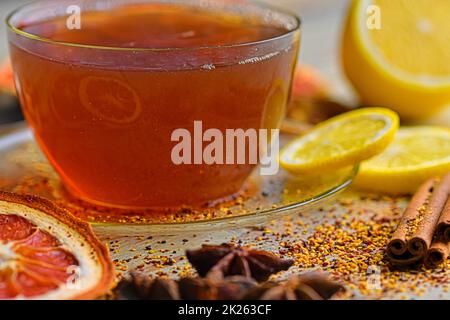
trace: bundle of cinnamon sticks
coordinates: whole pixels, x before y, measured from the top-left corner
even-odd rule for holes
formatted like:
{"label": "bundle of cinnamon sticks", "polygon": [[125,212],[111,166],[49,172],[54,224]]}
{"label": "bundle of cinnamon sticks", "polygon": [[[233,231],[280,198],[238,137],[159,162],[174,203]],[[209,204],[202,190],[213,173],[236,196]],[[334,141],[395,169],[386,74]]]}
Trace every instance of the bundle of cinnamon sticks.
{"label": "bundle of cinnamon sticks", "polygon": [[417,265],[423,263],[432,268],[436,267],[444,263],[450,255],[450,173],[442,178],[433,178],[425,182],[419,189],[412,199],[403,216],[387,247],[387,257],[391,264],[395,266],[404,266]]}

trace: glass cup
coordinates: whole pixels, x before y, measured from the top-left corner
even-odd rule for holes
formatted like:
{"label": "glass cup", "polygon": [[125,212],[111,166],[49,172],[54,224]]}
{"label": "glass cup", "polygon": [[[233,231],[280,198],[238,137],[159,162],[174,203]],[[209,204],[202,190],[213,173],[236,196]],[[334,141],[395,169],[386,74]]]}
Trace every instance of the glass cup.
{"label": "glass cup", "polygon": [[[91,203],[120,208],[167,208],[185,206],[200,206],[212,201],[226,198],[240,191],[257,163],[245,163],[175,163],[173,159],[174,148],[180,143],[172,138],[176,129],[181,129],[195,137],[195,123],[201,124],[202,130],[215,129],[224,134],[227,129],[249,129],[278,128],[283,117],[288,100],[300,42],[300,23],[298,18],[290,14],[245,1],[211,1],[67,0],[58,1],[44,0],[24,6],[11,13],[7,21],[9,28],[8,35],[16,85],[26,119],[45,155],[59,174],[66,188],[75,196]],[[233,18],[238,27],[224,39],[213,39],[221,36],[208,29],[208,24],[195,18],[188,21],[191,27],[197,22],[205,33],[201,44],[193,42],[176,46],[164,29],[154,30],[145,25],[145,21],[139,18],[129,22],[126,18],[146,10],[157,13],[161,19],[171,19],[172,15],[189,13],[207,10],[211,14]],[[262,21],[260,28],[284,30],[275,35],[264,37],[254,41],[233,42],[234,37],[247,31],[252,21]],[[136,41],[122,45],[129,34],[120,29],[121,23],[129,23],[136,25]],[[153,46],[147,48],[144,44],[147,32],[152,33]],[[196,32],[185,30],[181,38],[188,38]],[[200,140],[200,146],[204,147],[206,142]],[[116,17],[112,24],[110,16]],[[116,19],[120,14],[124,20]]]}

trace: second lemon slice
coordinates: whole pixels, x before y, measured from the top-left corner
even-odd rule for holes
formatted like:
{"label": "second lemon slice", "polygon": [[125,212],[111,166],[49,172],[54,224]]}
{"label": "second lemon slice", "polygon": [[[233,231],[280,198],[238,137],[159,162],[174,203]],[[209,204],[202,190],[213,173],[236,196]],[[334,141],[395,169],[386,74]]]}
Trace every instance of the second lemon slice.
{"label": "second lemon slice", "polygon": [[323,122],[307,134],[296,139],[282,149],[280,156],[280,165],[289,172],[296,173],[315,173],[329,171],[348,166],[355,165],[380,153],[391,143],[399,126],[399,119],[397,114],[389,109],[379,108],[364,108],[343,114]]}
{"label": "second lemon slice", "polygon": [[420,126],[416,127],[406,127],[399,130],[394,140],[384,152],[377,156],[369,160],[362,163],[360,172],[355,182],[357,186],[373,191],[394,194],[403,194],[414,193],[421,184],[426,180],[434,176],[441,176],[450,172],[450,129],[443,127]]}

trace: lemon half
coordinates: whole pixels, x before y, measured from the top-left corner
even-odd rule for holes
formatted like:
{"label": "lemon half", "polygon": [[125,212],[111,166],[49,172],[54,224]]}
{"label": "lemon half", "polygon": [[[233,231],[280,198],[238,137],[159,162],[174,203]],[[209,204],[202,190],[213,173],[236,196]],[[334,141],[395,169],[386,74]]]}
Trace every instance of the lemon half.
{"label": "lemon half", "polygon": [[360,96],[362,104],[393,108],[405,119],[418,120],[431,116],[450,104],[450,0],[353,0],[349,12],[342,44],[342,59],[345,72]]}

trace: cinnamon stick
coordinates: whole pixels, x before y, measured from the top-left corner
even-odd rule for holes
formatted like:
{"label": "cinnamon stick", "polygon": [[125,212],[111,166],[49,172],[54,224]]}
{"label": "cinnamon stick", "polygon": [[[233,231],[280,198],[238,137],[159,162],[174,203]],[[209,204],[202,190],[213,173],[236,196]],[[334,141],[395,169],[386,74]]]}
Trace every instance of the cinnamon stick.
{"label": "cinnamon stick", "polygon": [[436,229],[435,240],[430,249],[427,256],[426,261],[427,266],[434,268],[439,266],[443,264],[450,255],[450,194],[439,219],[438,224]]}
{"label": "cinnamon stick", "polygon": [[433,268],[439,267],[439,266],[443,265],[450,253],[450,243],[446,243],[439,241],[433,243],[427,254],[425,263],[428,267]]}
{"label": "cinnamon stick", "polygon": [[403,216],[387,247],[387,256],[391,264],[401,266],[411,265],[421,262],[427,257],[428,251],[432,243],[437,225],[450,193],[450,173],[441,179],[433,178],[425,182],[419,189],[412,199]]}
{"label": "cinnamon stick", "polygon": [[433,178],[425,182],[414,196],[404,213],[402,218],[387,247],[387,257],[390,262],[395,265],[410,265],[420,261],[424,257],[410,253],[408,249],[408,243],[411,232],[412,224],[411,222],[417,222],[421,213],[425,210],[424,205],[430,197],[434,187],[437,183],[437,179]]}
{"label": "cinnamon stick", "polygon": [[449,175],[444,176],[435,188],[433,188],[432,194],[427,207],[428,207],[422,219],[419,223],[416,233],[410,241],[409,244],[409,250],[413,253],[421,254],[425,255],[432,242],[436,229],[437,224],[439,220],[450,193],[450,173]]}
{"label": "cinnamon stick", "polygon": [[449,243],[450,241],[450,197],[449,197],[441,215],[440,219],[439,219],[436,233],[436,237],[441,241],[445,243]]}

